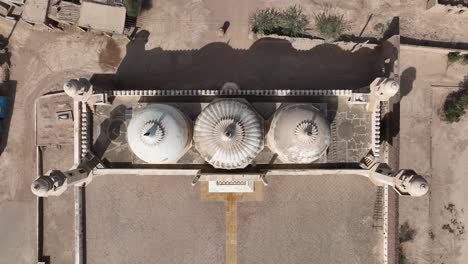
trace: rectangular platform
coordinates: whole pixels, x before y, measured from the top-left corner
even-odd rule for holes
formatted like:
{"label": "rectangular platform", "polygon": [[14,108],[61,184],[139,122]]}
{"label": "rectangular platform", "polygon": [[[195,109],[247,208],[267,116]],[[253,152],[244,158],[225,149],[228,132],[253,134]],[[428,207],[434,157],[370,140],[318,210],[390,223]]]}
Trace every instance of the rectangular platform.
{"label": "rectangular platform", "polygon": [[[130,119],[126,114],[127,110],[139,102],[149,103],[154,102],[171,104],[176,106],[194,122],[199,113],[208,105],[209,101],[197,101],[192,98],[181,102],[180,98],[170,102],[170,97],[157,97],[117,96],[113,101],[111,106],[96,106],[93,116],[93,148],[97,155],[110,164],[117,167],[150,166],[137,158],[129,148],[126,136],[126,128]],[[366,111],[365,105],[350,104],[348,96],[313,96],[300,98],[299,101],[312,103],[325,114],[331,126],[332,142],[326,155],[316,162],[318,163],[357,163],[372,147],[372,114]],[[289,98],[285,98],[257,99],[248,100],[254,108],[265,120],[265,125],[281,104],[287,102]],[[192,166],[201,165],[206,163],[193,146],[176,164],[183,166]],[[266,145],[252,163],[257,165],[274,164],[283,164]],[[297,101],[298,97],[293,99]]]}

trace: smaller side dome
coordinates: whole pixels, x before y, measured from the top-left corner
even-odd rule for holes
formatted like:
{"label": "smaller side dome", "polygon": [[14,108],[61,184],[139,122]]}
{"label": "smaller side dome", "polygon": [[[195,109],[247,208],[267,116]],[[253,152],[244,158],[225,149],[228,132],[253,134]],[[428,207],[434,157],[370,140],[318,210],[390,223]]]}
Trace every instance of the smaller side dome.
{"label": "smaller side dome", "polygon": [[140,109],[135,109],[132,118],[129,123],[127,131],[127,138],[130,148],[137,157],[146,162],[154,164],[171,163],[177,162],[186,152],[191,145],[191,127],[188,120],[182,112],[173,106],[162,104],[149,104]]}
{"label": "smaller side dome", "polygon": [[280,107],[273,116],[270,123],[270,128],[267,135],[267,143],[271,150],[277,154],[279,159],[286,163],[310,163],[321,157],[327,149],[330,144],[331,138],[330,128],[328,122],[321,112],[311,104],[287,104]]}

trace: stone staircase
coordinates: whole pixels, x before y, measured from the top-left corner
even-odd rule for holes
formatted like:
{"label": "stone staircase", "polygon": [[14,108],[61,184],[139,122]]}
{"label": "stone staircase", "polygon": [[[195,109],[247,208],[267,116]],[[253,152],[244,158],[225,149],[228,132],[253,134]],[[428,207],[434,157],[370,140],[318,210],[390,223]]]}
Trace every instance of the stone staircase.
{"label": "stone staircase", "polygon": [[377,186],[376,195],[374,206],[373,219],[373,223],[372,228],[375,229],[383,229],[383,203],[384,201],[383,197],[384,193],[384,187],[382,186]]}

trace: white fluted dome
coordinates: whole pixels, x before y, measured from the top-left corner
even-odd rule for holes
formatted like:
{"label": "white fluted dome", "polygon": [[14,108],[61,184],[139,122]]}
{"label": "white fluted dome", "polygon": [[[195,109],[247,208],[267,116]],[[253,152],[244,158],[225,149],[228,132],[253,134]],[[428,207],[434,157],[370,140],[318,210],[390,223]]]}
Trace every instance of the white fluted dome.
{"label": "white fluted dome", "polygon": [[176,163],[186,152],[191,144],[191,128],[188,120],[182,112],[173,106],[162,104],[150,104],[141,109],[135,109],[132,118],[129,122],[127,136],[128,142],[131,149],[137,157],[146,162],[155,164],[166,163]]}
{"label": "white fluted dome", "polygon": [[249,105],[246,101],[233,99],[220,99],[213,102],[206,107],[198,117],[195,123],[194,134],[194,138],[195,146],[205,160],[216,168],[229,169],[235,169],[244,168],[251,163],[256,156],[264,147],[264,133],[263,120]]}
{"label": "white fluted dome", "polygon": [[328,122],[321,112],[311,104],[302,103],[300,104],[290,104],[284,105],[277,110],[272,118],[267,137],[267,143],[271,150],[277,154],[280,160],[286,163],[310,163],[320,158],[327,149],[330,144],[331,139],[330,128]]}

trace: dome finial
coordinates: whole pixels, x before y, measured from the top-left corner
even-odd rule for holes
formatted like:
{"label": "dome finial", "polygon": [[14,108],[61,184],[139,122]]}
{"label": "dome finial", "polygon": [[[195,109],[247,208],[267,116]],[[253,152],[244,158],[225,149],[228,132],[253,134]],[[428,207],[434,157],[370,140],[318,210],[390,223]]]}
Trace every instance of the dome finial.
{"label": "dome finial", "polygon": [[280,107],[275,113],[272,119],[269,131],[267,137],[268,144],[272,151],[276,153],[281,161],[288,163],[310,163],[320,158],[326,152],[331,140],[330,128],[328,122],[321,112],[311,104],[301,103],[297,104],[286,104]]}
{"label": "dome finial", "polygon": [[145,143],[153,145],[159,143],[164,139],[165,135],[165,131],[164,127],[157,121],[155,120],[151,120],[146,122],[142,130],[142,139]]}
{"label": "dome finial", "polygon": [[128,128],[127,138],[131,149],[137,157],[146,162],[155,164],[168,163],[174,163],[178,161],[191,145],[191,127],[188,120],[180,110],[172,106],[163,104],[149,104],[144,107],[135,111],[132,118],[129,123]]}
{"label": "dome finial", "polygon": [[217,168],[228,169],[234,169],[243,168],[247,166],[263,148],[263,119],[243,100],[223,99],[215,101],[206,107],[198,117],[195,124],[194,135],[195,146],[205,160]]}

